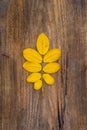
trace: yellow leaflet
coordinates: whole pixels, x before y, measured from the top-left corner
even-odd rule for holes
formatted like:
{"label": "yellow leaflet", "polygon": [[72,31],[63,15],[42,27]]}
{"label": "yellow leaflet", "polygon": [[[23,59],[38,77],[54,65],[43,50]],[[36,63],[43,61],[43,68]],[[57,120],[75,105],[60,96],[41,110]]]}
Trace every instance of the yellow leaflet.
{"label": "yellow leaflet", "polygon": [[41,63],[42,62],[42,58],[40,54],[35,50],[30,48],[26,48],[28,49],[24,49],[23,54],[24,57],[27,61],[35,63]]}
{"label": "yellow leaflet", "polygon": [[41,74],[39,73],[34,73],[30,74],[27,78],[27,82],[35,82],[41,78]]}
{"label": "yellow leaflet", "polygon": [[23,65],[23,67],[26,71],[31,72],[37,72],[41,71],[42,67],[39,63],[35,63],[25,62]]}
{"label": "yellow leaflet", "polygon": [[42,86],[42,80],[39,80],[34,83],[34,88],[35,90],[39,90]]}
{"label": "yellow leaflet", "polygon": [[44,57],[43,61],[46,63],[49,62],[53,62],[59,59],[61,55],[61,50],[56,48],[54,49],[52,49],[49,51],[47,53]]}
{"label": "yellow leaflet", "polygon": [[57,72],[60,68],[60,64],[56,63],[50,63],[48,64],[43,67],[43,71],[47,73],[53,73]]}
{"label": "yellow leaflet", "polygon": [[54,79],[51,75],[47,74],[43,74],[43,78],[47,84],[51,85],[54,84]]}
{"label": "yellow leaflet", "polygon": [[43,55],[46,54],[49,48],[49,40],[47,36],[43,33],[42,33],[38,36],[36,46],[37,44],[37,49],[39,52],[39,53]]}

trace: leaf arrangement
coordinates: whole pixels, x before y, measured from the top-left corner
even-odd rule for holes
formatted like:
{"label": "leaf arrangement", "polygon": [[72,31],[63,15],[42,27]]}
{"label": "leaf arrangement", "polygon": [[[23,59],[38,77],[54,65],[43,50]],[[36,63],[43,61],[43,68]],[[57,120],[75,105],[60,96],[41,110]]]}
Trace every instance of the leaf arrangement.
{"label": "leaf arrangement", "polygon": [[37,51],[31,48],[27,48],[23,50],[23,56],[27,61],[23,64],[23,68],[27,71],[30,72],[29,76],[27,78],[27,82],[35,83],[34,84],[34,89],[37,90],[41,89],[42,87],[42,80],[44,79],[45,82],[49,85],[55,84],[54,83],[54,77],[49,74],[56,73],[60,68],[60,64],[58,63],[57,62],[61,56],[61,50],[57,48],[56,48],[49,50],[50,43],[48,37],[43,33],[42,33],[38,36],[36,44],[37,50]]}

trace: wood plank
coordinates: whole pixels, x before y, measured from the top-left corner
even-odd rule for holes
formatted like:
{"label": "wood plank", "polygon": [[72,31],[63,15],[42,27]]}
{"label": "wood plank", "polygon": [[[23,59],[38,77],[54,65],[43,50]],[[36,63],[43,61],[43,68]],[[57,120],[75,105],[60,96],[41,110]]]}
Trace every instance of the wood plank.
{"label": "wood plank", "polygon": [[[0,80],[0,101],[1,105],[0,106],[0,129],[3,130],[87,130],[87,57],[87,40],[86,36],[87,26],[87,2],[84,0],[39,0],[2,0],[0,3],[0,64],[0,75],[1,73]],[[56,81],[53,86],[49,86],[44,83],[43,85],[45,89],[44,97],[40,91],[36,92],[33,88],[33,84],[26,83],[26,76],[29,74],[23,70],[22,65],[24,61],[22,54],[23,49],[29,47],[36,48],[36,40],[38,35],[43,32],[49,37],[51,46],[50,48],[58,47],[62,49],[62,57],[60,61],[61,67],[61,71],[57,74],[54,75]]]}

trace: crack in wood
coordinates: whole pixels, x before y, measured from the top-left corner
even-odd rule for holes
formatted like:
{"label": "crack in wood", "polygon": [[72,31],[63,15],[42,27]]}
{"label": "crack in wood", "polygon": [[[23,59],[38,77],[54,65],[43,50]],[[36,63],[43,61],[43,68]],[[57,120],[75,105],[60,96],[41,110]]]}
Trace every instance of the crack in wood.
{"label": "crack in wood", "polygon": [[5,54],[3,54],[1,55],[7,58],[10,58],[9,55]]}

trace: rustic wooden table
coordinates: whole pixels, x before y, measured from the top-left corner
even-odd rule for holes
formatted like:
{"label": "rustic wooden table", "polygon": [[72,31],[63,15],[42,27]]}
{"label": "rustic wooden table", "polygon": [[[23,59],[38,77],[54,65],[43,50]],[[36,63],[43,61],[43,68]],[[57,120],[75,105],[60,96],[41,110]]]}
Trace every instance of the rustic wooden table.
{"label": "rustic wooden table", "polygon": [[[87,0],[1,0],[0,3],[0,130],[87,130]],[[48,36],[50,40],[51,48],[57,47],[61,48],[62,52],[62,57],[60,61],[61,67],[61,71],[55,75],[56,81],[53,86],[49,86],[44,84],[45,90],[44,97],[41,92],[42,91],[37,91],[33,90],[33,85],[25,82],[26,76],[29,74],[23,70],[22,65],[24,61],[22,54],[23,49],[29,47],[35,48],[36,40],[37,36],[43,32]]]}

